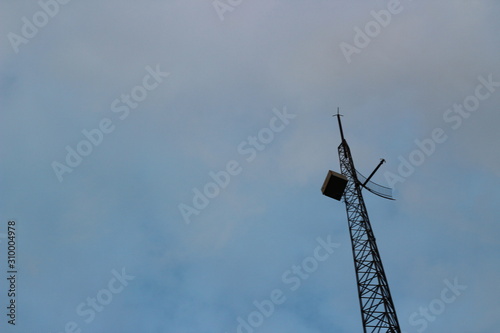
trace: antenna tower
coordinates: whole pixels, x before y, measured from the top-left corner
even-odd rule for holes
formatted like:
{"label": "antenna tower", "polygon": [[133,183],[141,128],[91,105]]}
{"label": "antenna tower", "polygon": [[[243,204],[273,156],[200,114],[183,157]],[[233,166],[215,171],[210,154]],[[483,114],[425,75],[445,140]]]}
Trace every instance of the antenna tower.
{"label": "antenna tower", "polygon": [[338,148],[341,174],[329,171],[322,189],[323,194],[337,200],[343,198],[345,203],[350,234],[357,282],[357,286],[364,333],[372,332],[397,333],[401,332],[395,309],[373,231],[369,219],[368,214],[362,194],[362,189],[366,188],[371,192],[388,199],[392,199],[392,190],[369,181],[385,160],[382,160],[368,178],[363,177],[360,173],[356,171],[350,149],[344,137],[340,115],[337,110],[338,123],[342,141]]}

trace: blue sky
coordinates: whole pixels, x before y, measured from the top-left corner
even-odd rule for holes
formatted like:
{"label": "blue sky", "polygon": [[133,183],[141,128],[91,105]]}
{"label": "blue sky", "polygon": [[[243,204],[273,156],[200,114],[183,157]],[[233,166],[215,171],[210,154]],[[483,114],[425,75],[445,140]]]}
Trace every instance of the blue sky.
{"label": "blue sky", "polygon": [[[71,1],[67,3],[48,0],[39,2],[1,2],[0,120],[0,236],[6,233],[8,220],[16,220],[17,262],[16,326],[10,325],[2,312],[1,332],[170,332],[175,333],[362,332],[344,204],[325,197],[319,192],[328,169],[339,171],[337,148],[340,138],[334,114],[340,106],[345,134],[359,171],[367,176],[383,157],[387,160],[373,180],[394,187],[396,202],[364,194],[402,329],[406,332],[492,333],[499,326],[500,311],[498,277],[500,156],[497,150],[500,94],[498,2],[492,1],[261,1]],[[7,306],[6,238],[0,238],[0,309]],[[194,205],[195,192],[207,188],[211,197]],[[65,160],[70,150],[80,155],[72,159],[73,167]],[[187,224],[181,205],[191,206]],[[337,248],[317,248],[329,239]],[[220,186],[212,178],[218,173]]]}

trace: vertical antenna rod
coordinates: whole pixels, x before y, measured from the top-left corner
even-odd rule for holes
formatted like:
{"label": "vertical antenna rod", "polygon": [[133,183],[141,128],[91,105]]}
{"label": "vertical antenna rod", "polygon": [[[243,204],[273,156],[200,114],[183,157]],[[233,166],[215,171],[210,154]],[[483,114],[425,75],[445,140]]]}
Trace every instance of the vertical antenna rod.
{"label": "vertical antenna rod", "polygon": [[338,122],[340,131],[342,142],[344,142],[344,136],[341,122],[340,117],[343,115],[340,115],[339,110],[339,106],[337,109],[337,115],[336,115],[338,119]]}

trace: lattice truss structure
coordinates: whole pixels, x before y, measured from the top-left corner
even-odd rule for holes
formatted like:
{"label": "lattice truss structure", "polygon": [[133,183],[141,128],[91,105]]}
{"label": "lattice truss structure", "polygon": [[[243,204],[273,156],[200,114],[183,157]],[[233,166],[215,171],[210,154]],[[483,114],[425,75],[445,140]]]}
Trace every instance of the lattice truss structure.
{"label": "lattice truss structure", "polygon": [[395,309],[372,228],[362,194],[362,187],[357,174],[349,147],[343,137],[338,149],[341,172],[348,180],[343,197],[346,207],[348,222],[352,245],[357,283],[364,333],[371,332],[382,332],[401,333]]}

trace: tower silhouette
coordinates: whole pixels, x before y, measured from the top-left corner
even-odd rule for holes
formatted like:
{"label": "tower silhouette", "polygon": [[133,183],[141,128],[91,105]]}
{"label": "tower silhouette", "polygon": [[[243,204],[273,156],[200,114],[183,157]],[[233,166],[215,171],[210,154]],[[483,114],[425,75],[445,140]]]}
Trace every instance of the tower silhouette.
{"label": "tower silhouette", "polygon": [[369,181],[384,161],[383,159],[367,179],[356,171],[350,149],[344,137],[340,116],[337,112],[338,123],[342,140],[338,148],[341,174],[329,171],[322,189],[324,195],[339,200],[343,199],[345,203],[352,247],[362,321],[364,332],[381,332],[402,333],[400,328],[388,283],[362,194],[362,189],[365,188],[371,192],[388,199],[392,199],[391,189],[381,186]]}

